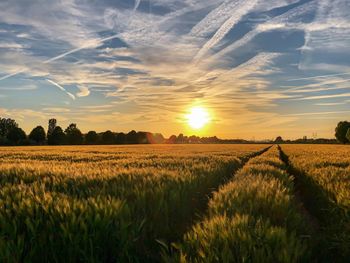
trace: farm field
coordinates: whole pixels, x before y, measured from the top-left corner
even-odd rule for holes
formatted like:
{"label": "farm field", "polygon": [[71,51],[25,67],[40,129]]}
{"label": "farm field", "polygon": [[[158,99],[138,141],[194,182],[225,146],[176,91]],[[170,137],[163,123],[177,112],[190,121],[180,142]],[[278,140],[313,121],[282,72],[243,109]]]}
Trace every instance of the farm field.
{"label": "farm field", "polygon": [[0,262],[61,262],[68,259],[72,262],[155,262],[159,257],[160,244],[180,240],[185,230],[195,218],[197,213],[205,208],[208,195],[228,178],[250,157],[267,147],[266,145],[164,145],[154,146],[92,146],[76,147],[72,146],[60,147],[34,147],[0,148],[0,184]]}
{"label": "farm field", "polygon": [[244,145],[152,145],[118,146],[0,147],[0,262],[7,262],[311,262],[345,262],[349,252],[349,157],[350,148],[344,146],[292,145]]}

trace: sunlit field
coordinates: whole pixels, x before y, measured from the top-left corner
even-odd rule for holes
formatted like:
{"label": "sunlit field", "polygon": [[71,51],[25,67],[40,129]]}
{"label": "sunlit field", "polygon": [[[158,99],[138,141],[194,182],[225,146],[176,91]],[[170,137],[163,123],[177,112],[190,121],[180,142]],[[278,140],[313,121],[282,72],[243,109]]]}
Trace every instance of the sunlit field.
{"label": "sunlit field", "polygon": [[315,217],[318,230],[322,233],[321,242],[322,248],[317,252],[323,255],[333,255],[327,259],[331,261],[336,257],[344,258],[350,259],[350,147],[346,145],[287,145],[282,147],[290,162],[295,173],[300,194],[305,202],[305,205]]}
{"label": "sunlit field", "polygon": [[345,262],[349,255],[349,184],[350,148],[343,146],[291,145],[243,145],[170,145],[76,146],[0,147],[0,262],[325,262]]}
{"label": "sunlit field", "polygon": [[265,148],[265,145],[215,145],[167,146],[133,146],[45,147],[1,148],[0,153],[1,188],[0,193],[0,257],[2,262],[46,262],[50,261],[91,262],[135,262],[154,261],[159,259],[160,243],[169,243],[180,240],[186,229],[196,217],[197,212],[205,210],[208,195],[231,176],[233,172],[242,166],[242,162],[253,154]]}

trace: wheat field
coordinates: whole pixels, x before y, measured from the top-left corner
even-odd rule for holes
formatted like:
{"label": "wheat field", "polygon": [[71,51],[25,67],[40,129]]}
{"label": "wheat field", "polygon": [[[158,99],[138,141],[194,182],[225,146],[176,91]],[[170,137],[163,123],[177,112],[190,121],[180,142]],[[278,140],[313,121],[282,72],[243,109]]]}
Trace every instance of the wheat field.
{"label": "wheat field", "polygon": [[119,146],[0,147],[0,262],[311,262],[326,262],[331,259],[335,262],[345,262],[349,254],[349,168],[348,148],[344,146],[286,145],[246,145],[151,145]]}

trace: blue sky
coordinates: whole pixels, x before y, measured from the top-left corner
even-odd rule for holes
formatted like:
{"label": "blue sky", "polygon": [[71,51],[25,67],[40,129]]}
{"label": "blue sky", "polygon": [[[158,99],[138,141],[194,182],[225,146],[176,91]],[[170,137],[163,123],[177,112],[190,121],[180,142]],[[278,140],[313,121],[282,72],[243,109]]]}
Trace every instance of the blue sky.
{"label": "blue sky", "polygon": [[[182,0],[101,0],[67,0],[55,1],[33,0],[1,0],[0,5],[0,116],[15,118],[26,131],[39,124],[46,127],[48,118],[55,117],[63,127],[74,121],[85,132],[92,129],[99,131],[110,129],[117,131],[142,130],[161,132],[166,136],[180,133],[206,135],[217,135],[224,138],[272,138],[280,134],[286,138],[310,137],[317,132],[317,137],[332,137],[337,121],[348,119],[350,98],[350,0]],[[202,106],[211,113],[211,122],[201,131],[192,131],[186,122],[186,114],[192,106]]]}

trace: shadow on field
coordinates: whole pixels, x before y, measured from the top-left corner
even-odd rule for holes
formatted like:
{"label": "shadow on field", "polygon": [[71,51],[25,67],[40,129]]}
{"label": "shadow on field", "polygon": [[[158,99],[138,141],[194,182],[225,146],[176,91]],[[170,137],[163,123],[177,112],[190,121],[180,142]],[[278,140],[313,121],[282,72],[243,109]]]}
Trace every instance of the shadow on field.
{"label": "shadow on field", "polygon": [[346,236],[350,229],[349,220],[345,221],[341,219],[348,218],[349,215],[344,215],[345,211],[340,209],[335,203],[331,201],[322,187],[303,171],[293,166],[293,164],[289,161],[289,157],[285,154],[280,146],[278,146],[281,160],[286,164],[288,173],[294,178],[295,189],[295,193],[297,197],[301,202],[309,219],[315,233],[313,242],[313,258],[315,262],[348,262],[350,255],[350,250],[349,237]]}

